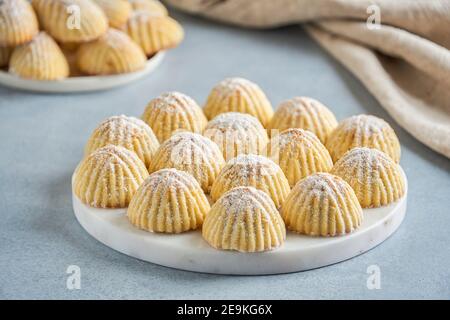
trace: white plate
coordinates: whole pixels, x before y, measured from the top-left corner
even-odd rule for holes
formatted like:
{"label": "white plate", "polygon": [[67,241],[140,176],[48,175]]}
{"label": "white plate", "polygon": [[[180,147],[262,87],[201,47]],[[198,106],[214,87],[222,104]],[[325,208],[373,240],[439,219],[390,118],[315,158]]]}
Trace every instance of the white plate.
{"label": "white plate", "polygon": [[50,81],[40,81],[21,78],[5,71],[0,70],[0,85],[23,90],[39,92],[62,93],[68,93],[81,92],[96,91],[109,89],[127,84],[139,79],[153,71],[161,62],[165,55],[165,52],[159,52],[148,60],[144,69],[135,72],[123,74],[103,76],[87,76],[73,77],[62,80]]}
{"label": "white plate", "polygon": [[[200,230],[176,235],[150,233],[133,227],[126,218],[126,209],[95,209],[84,204],[73,194],[73,209],[80,224],[89,234],[109,247],[128,255],[136,258],[169,267],[191,271],[219,274],[248,275],[277,274],[307,270],[333,264],[354,257],[371,249],[385,240],[399,227],[403,220],[406,212],[407,193],[400,200],[386,207],[364,210],[364,220],[361,227],[350,235],[324,238],[304,236],[288,232],[285,244],[278,249],[272,251],[260,253],[244,253],[215,250],[203,240]],[[407,189],[407,179],[403,172],[405,183]]]}

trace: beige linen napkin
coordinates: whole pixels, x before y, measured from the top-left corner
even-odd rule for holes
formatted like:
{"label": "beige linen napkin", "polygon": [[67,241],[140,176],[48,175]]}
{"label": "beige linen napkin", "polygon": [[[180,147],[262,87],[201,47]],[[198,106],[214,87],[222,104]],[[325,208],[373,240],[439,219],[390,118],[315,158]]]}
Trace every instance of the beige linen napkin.
{"label": "beige linen napkin", "polygon": [[[169,4],[184,10],[220,21],[247,27],[266,28],[304,22],[308,32],[320,45],[345,66],[359,79],[398,123],[424,144],[450,158],[450,0],[258,0],[166,0]],[[380,19],[376,26],[372,23],[378,14]]]}

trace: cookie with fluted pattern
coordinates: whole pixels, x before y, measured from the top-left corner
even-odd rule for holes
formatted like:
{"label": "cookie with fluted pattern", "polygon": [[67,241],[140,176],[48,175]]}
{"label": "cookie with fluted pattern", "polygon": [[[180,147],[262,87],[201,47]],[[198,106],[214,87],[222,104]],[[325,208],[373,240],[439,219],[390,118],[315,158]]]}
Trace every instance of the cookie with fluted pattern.
{"label": "cookie with fluted pattern", "polygon": [[243,252],[259,252],[273,250],[279,247],[284,243],[286,236],[286,229],[283,220],[270,197],[265,193],[252,187],[238,187],[230,190],[226,193],[213,205],[204,222],[202,230],[202,236],[212,247],[222,250],[231,250]]}
{"label": "cookie with fluted pattern", "polygon": [[119,146],[108,145],[91,153],[82,160],[75,171],[73,181],[73,190],[76,196],[84,203],[92,207],[103,208],[126,208],[141,184],[148,177],[148,172],[144,164],[134,152]]}
{"label": "cookie with fluted pattern", "polygon": [[305,178],[299,181],[291,191],[283,205],[280,211],[283,218],[288,229],[295,232],[312,236],[337,236],[350,233],[359,228],[363,220],[363,212],[355,193],[351,186],[341,178],[328,173],[316,173]]}
{"label": "cookie with fluted pattern", "polygon": [[192,176],[185,172],[174,169],[162,169],[150,175],[143,183],[133,197],[127,211],[128,220],[135,226],[141,229],[152,232],[171,233],[180,233],[200,228],[206,215],[207,215],[210,209],[210,205],[198,182]]}

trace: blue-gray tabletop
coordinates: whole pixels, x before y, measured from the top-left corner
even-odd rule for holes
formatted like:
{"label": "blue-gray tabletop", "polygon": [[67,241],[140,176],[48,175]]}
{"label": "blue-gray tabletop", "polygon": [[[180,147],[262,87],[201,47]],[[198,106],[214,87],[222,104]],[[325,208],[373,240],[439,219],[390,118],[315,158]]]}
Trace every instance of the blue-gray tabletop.
{"label": "blue-gray tabletop", "polygon": [[[397,125],[362,85],[348,72],[330,57],[298,26],[266,31],[246,30],[217,24],[176,13],[186,31],[186,39],[180,47],[170,52],[157,70],[144,79],[119,89],[85,94],[35,94],[0,87],[0,298],[101,299],[204,299],[237,299],[396,298],[450,298],[450,161],[421,144]],[[253,80],[263,88],[274,105],[285,99],[300,95],[311,96],[329,106],[339,119],[362,113],[374,114],[387,120],[395,129],[403,146],[401,164],[409,179],[408,209],[404,222],[393,236],[369,252],[338,264],[304,272],[269,276],[229,276],[202,274],[177,270],[138,260],[112,250],[88,235],[78,223],[72,210],[71,193],[71,175],[83,154],[84,145],[95,126],[106,117],[118,114],[140,116],[149,100],[163,92],[173,90],[184,92],[203,104],[213,84],[228,76],[240,76]],[[68,269],[72,265],[79,266],[81,273],[81,288],[70,290],[67,285]],[[380,286],[369,285],[373,264],[379,269]]]}

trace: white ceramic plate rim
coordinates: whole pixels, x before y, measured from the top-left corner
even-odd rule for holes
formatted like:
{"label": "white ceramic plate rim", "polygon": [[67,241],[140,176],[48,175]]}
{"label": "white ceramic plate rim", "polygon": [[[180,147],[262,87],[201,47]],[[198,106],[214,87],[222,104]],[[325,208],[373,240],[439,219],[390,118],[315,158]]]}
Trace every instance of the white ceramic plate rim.
{"label": "white ceramic plate rim", "polygon": [[[165,266],[184,270],[216,274],[249,275],[275,274],[301,271],[321,267],[343,261],[368,251],[382,242],[395,232],[402,222],[406,212],[407,193],[403,197],[391,205],[379,208],[364,210],[364,220],[362,226],[354,232],[346,236],[324,238],[320,237],[310,237],[288,232],[285,244],[276,250],[259,253],[243,253],[231,251],[224,251],[213,249],[202,239],[200,230],[174,235],[152,233],[137,229],[131,225],[126,217],[126,209],[95,209],[84,204],[73,194],[73,209],[80,224],[89,234],[109,247],[130,256],[143,260]],[[407,187],[406,175],[402,172]]]}
{"label": "white ceramic plate rim", "polygon": [[61,93],[85,92],[111,89],[116,87],[125,85],[141,78],[155,70],[164,58],[166,52],[162,51],[149,58],[144,68],[144,69],[134,72],[122,74],[101,76],[87,76],[73,77],[62,80],[50,81],[41,81],[22,78],[8,72],[0,70],[0,84],[7,87],[36,92]]}

